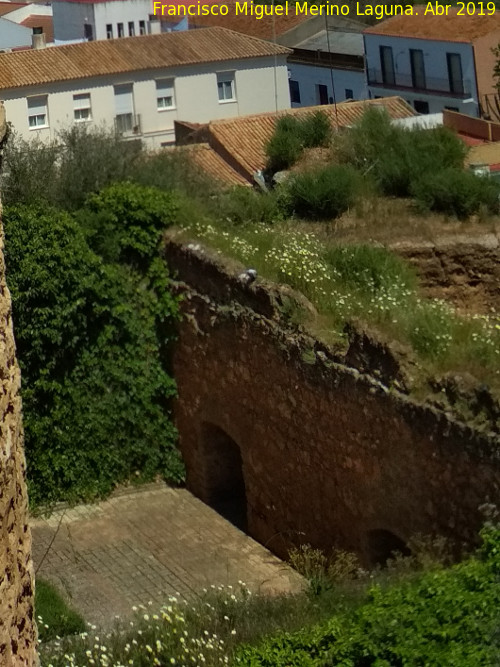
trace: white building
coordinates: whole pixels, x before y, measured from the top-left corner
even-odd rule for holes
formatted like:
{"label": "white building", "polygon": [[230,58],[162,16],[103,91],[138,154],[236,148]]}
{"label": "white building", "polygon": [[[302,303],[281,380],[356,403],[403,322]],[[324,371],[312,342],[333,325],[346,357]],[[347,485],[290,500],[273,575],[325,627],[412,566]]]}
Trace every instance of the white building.
{"label": "white building", "polygon": [[30,48],[32,45],[32,34],[39,34],[44,33],[44,39],[45,43],[52,41],[52,8],[48,4],[0,2],[0,50],[24,48]]}
{"label": "white building", "polygon": [[174,123],[176,119],[197,123],[247,114],[286,109],[290,107],[286,59],[290,49],[220,28],[209,28],[198,30],[120,39],[88,42],[28,51],[0,54],[0,97],[4,100],[8,118],[13,124],[16,131],[26,138],[36,135],[43,139],[52,139],[60,129],[75,123],[104,124],[115,128],[125,138],[142,138],[151,146],[167,145],[174,142]]}
{"label": "white building", "polygon": [[390,18],[365,30],[364,35],[368,85],[370,96],[375,97],[401,95],[420,113],[435,113],[447,109],[477,117],[486,112],[497,94],[492,72],[496,61],[491,49],[497,46],[500,39],[500,19],[497,12],[494,16],[458,16],[457,9],[450,6],[444,16],[436,16],[421,9],[418,15],[401,15]]}
{"label": "white building", "polygon": [[1,17],[0,20],[0,51],[14,49],[31,47],[32,39],[32,31],[28,28],[18,24],[5,18]]}
{"label": "white building", "polygon": [[150,16],[153,12],[153,4],[151,0],[80,0],[54,0],[52,7],[53,17],[54,35],[56,43],[73,42],[84,40],[101,40],[122,37],[129,37],[149,34],[151,31],[149,27]]}

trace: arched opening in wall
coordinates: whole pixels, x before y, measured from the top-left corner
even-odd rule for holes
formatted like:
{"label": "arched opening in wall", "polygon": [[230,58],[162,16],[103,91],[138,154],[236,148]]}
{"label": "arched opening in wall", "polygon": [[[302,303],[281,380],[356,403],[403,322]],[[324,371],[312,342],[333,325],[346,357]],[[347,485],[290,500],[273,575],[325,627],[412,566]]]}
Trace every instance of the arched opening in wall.
{"label": "arched opening in wall", "polygon": [[243,531],[247,531],[247,503],[242,461],[240,449],[236,442],[224,431],[215,425],[206,423],[202,428],[202,449],[204,461],[206,499],[209,505],[225,518]]}
{"label": "arched opening in wall", "polygon": [[400,554],[404,556],[411,556],[411,551],[403,540],[393,533],[387,530],[380,529],[369,531],[368,536],[368,552],[370,563],[374,565],[386,566],[388,560],[396,554]]}

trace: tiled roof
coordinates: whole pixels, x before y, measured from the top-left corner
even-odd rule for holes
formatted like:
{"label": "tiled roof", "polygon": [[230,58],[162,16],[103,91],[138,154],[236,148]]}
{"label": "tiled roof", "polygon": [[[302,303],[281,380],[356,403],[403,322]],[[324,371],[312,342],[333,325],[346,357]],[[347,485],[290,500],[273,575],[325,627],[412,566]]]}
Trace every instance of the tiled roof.
{"label": "tiled roof", "polygon": [[465,162],[467,165],[476,164],[483,164],[494,165],[500,163],[500,142],[495,142],[487,143],[483,142],[482,144],[471,147],[466,157]]}
{"label": "tiled roof", "polygon": [[201,143],[180,147],[175,149],[186,153],[196,166],[219,182],[226,185],[248,185],[248,181],[236,171],[214,150],[207,143]]}
{"label": "tiled roof", "polygon": [[[287,15],[277,16],[263,16],[262,20],[250,14],[240,14],[236,15],[236,4],[235,0],[229,0],[223,3],[215,2],[210,2],[207,4],[226,4],[229,10],[227,15],[223,16],[217,16],[213,15],[188,17],[189,27],[205,27],[220,26],[248,35],[268,40],[273,40],[274,36],[278,37],[288,31],[311,18],[305,15],[297,15],[291,7]],[[171,21],[172,17],[164,16],[160,18],[164,21]]]}
{"label": "tiled roof", "polygon": [[5,89],[114,74],[212,62],[220,62],[291,53],[289,49],[249,36],[239,34],[224,28],[206,28],[208,29],[87,42],[12,53],[0,54],[0,89]]}
{"label": "tiled roof", "polygon": [[53,21],[51,16],[45,15],[41,15],[33,14],[20,22],[20,25],[32,29],[36,27],[42,27],[44,33],[46,37],[46,42],[49,43],[54,41],[53,26]]}
{"label": "tiled roof", "polygon": [[448,15],[438,16],[428,13],[424,15],[424,6],[415,6],[415,10],[419,10],[418,15],[402,15],[394,16],[366,29],[364,34],[374,34],[425,39],[438,41],[459,42],[471,42],[477,38],[500,30],[500,14],[497,10],[493,16],[468,15],[464,16],[457,14],[458,8],[449,8]]}
{"label": "tiled roof", "polygon": [[22,7],[26,7],[28,3],[0,2],[0,16],[3,16],[9,13]]}
{"label": "tiled roof", "polygon": [[333,126],[345,127],[353,124],[360,119],[367,107],[376,105],[384,107],[392,118],[403,118],[417,115],[413,108],[398,96],[373,100],[339,103],[335,112],[335,105],[329,105],[292,109],[277,113],[267,113],[222,120],[216,120],[209,123],[207,127],[210,138],[210,144],[217,150],[219,146],[226,152],[238,163],[251,179],[254,172],[264,168],[266,162],[265,145],[272,135],[277,119],[284,115],[303,116],[321,111],[328,116]]}

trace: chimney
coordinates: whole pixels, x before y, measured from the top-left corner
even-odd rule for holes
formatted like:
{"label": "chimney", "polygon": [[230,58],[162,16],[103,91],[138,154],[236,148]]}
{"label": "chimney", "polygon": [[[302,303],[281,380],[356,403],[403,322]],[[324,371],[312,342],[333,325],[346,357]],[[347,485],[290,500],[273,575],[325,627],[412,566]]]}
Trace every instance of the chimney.
{"label": "chimney", "polygon": [[32,48],[36,50],[42,49],[46,47],[46,37],[44,32],[40,33],[32,34]]}
{"label": "chimney", "polygon": [[161,34],[162,29],[161,28],[161,22],[157,16],[153,14],[149,16],[150,32],[149,30],[150,34]]}

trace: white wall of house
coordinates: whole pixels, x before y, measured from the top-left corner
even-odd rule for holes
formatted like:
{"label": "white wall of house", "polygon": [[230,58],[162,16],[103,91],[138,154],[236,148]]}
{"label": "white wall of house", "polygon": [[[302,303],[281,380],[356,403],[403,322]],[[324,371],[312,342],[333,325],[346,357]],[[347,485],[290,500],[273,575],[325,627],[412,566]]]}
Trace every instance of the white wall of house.
{"label": "white wall of house", "polygon": [[114,39],[119,36],[118,27],[119,22],[124,25],[124,36],[129,36],[129,22],[134,23],[134,35],[140,35],[140,29],[139,22],[143,20],[148,30],[149,15],[153,12],[153,6],[151,0],[126,0],[90,3],[80,2],[66,2],[62,0],[53,0],[53,14],[54,36],[56,43],[73,42],[84,38],[84,24],[87,23],[92,26],[93,38],[97,40],[107,39],[107,25],[111,25]]}
{"label": "white wall of house", "polygon": [[45,16],[52,16],[52,5],[37,4],[31,3],[22,6],[4,15],[5,18],[16,23],[19,23],[32,15]]}
{"label": "white wall of house", "polygon": [[95,26],[94,5],[90,3],[68,2],[55,0],[52,7],[53,15],[53,20],[54,40],[56,43],[65,42],[72,42],[84,39],[84,25],[88,24],[92,26],[94,37],[96,31]]}
{"label": "white wall of house", "polygon": [[[364,34],[366,62],[368,78],[368,89],[371,97],[399,95],[415,107],[420,102],[428,103],[429,113],[438,113],[446,107],[452,107],[463,113],[474,116],[479,116],[477,85],[472,45],[467,43],[449,42],[371,34]],[[460,55],[464,94],[450,94],[447,53]],[[423,51],[426,82],[426,90],[417,90],[413,88],[410,55],[410,49]],[[380,46],[391,47],[393,56],[395,84],[382,83],[382,70],[380,52]]]}
{"label": "white wall of house", "polygon": [[151,0],[120,0],[120,2],[102,2],[94,4],[96,33],[96,39],[106,39],[106,25],[111,24],[113,28],[113,36],[118,38],[118,23],[124,24],[125,36],[129,36],[128,29],[129,22],[133,22],[135,35],[140,35],[139,22],[144,21],[147,29],[149,19],[149,15],[153,13],[153,5]]}
{"label": "white wall of house", "polygon": [[26,46],[31,46],[32,42],[32,33],[31,29],[11,21],[4,18],[0,18],[0,49],[9,49]]}
{"label": "white wall of house", "polygon": [[[368,94],[364,71],[325,67],[289,62],[288,66],[289,72],[289,80],[298,82],[300,94],[300,103],[292,101],[291,107],[313,106],[320,103],[318,86],[322,85],[327,87],[327,98],[335,98],[335,102],[341,102],[351,98],[347,91],[352,91],[352,99],[359,100],[368,98]],[[333,84],[335,91],[335,96],[332,90],[332,73],[333,75]]]}
{"label": "white wall of house", "polygon": [[[126,132],[125,137],[140,136],[151,148],[174,142],[174,119],[201,123],[213,120],[241,115],[271,111],[290,107],[287,71],[285,56],[278,56],[276,72],[277,90],[275,95],[274,57],[156,70],[41,85],[15,90],[1,90],[0,94],[5,103],[7,118],[13,123],[15,130],[27,139],[36,136],[48,140],[54,138],[59,130],[70,126],[76,122],[113,126],[116,113],[114,85],[133,84],[133,103],[134,125],[140,125],[140,133]],[[28,121],[28,98],[47,95],[47,126],[30,128]],[[158,110],[156,81],[172,80],[174,87],[174,104],[172,108]],[[217,73],[227,79],[227,72],[234,74],[235,101],[219,101]],[[72,96],[90,94],[92,121],[75,121],[75,103]],[[39,106],[40,99],[32,99],[32,115],[34,102]]]}

